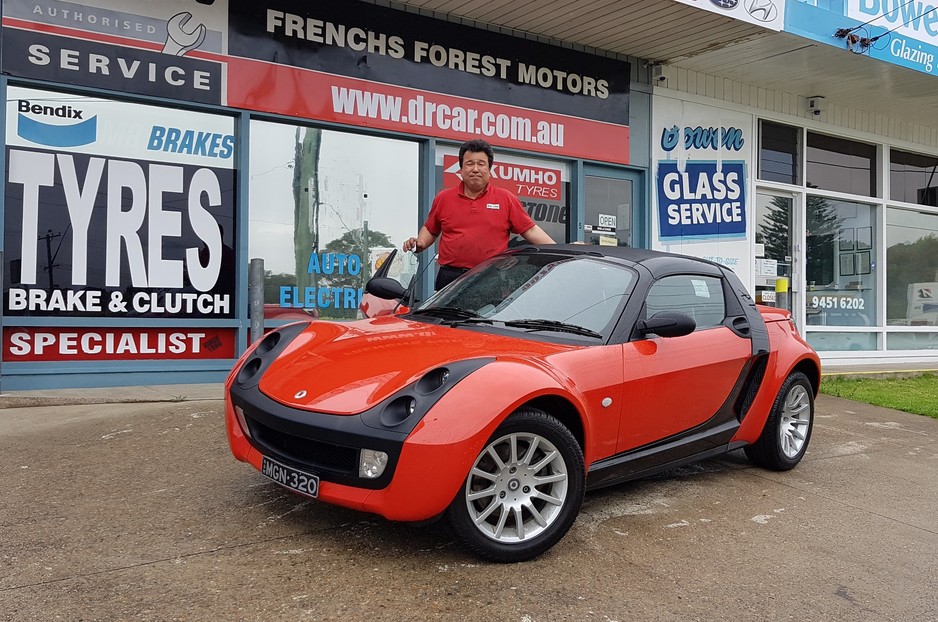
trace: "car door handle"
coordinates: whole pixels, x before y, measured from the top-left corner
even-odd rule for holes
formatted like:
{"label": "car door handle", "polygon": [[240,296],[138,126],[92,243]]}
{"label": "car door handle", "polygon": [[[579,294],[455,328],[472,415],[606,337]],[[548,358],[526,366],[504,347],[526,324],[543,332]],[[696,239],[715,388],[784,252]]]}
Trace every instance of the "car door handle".
{"label": "car door handle", "polygon": [[732,325],[734,330],[741,334],[748,335],[750,331],[750,325],[747,319],[742,317],[737,317],[732,321]]}

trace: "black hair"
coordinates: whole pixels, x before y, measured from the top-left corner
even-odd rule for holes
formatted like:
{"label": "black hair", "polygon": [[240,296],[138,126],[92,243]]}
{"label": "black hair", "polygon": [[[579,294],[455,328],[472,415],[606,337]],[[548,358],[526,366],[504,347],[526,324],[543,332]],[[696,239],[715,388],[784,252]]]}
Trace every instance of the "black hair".
{"label": "black hair", "polygon": [[494,161],[494,151],[489,143],[480,139],[475,139],[466,142],[459,148],[459,161],[460,167],[462,167],[464,155],[467,152],[483,152],[487,155],[489,166],[490,168]]}

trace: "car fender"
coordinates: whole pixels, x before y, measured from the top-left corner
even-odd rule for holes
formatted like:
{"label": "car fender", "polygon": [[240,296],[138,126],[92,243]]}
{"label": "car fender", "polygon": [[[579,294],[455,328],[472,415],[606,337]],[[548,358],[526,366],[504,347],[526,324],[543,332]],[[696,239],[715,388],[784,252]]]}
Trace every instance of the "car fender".
{"label": "car fender", "polygon": [[[474,461],[496,429],[510,414],[527,402],[546,395],[559,396],[569,400],[581,414],[584,407],[579,396],[554,375],[528,361],[507,361],[501,360],[485,366],[461,381],[435,404],[406,440],[391,484],[385,489],[372,492],[365,501],[364,508],[393,520],[424,520],[442,513],[458,493]],[[582,417],[585,436],[590,434],[586,418]]]}
{"label": "car fender", "polygon": [[[813,371],[807,374],[814,384],[812,373],[819,379],[821,366],[820,359],[812,349],[806,352],[799,349],[783,347],[790,340],[785,323],[767,323],[771,346],[771,350],[767,360],[766,371],[760,389],[735,435],[731,442],[742,441],[752,444],[759,438],[783,383],[797,367]],[[814,396],[817,397],[817,386],[815,382]]]}

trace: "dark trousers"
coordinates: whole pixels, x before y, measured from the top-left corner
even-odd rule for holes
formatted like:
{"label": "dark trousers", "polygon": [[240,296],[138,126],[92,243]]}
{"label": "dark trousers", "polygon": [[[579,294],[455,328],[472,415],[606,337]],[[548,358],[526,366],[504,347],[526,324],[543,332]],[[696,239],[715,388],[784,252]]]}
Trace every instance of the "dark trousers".
{"label": "dark trousers", "polygon": [[435,289],[440,290],[461,275],[468,271],[468,268],[462,268],[443,265],[440,265],[438,271],[435,281]]}

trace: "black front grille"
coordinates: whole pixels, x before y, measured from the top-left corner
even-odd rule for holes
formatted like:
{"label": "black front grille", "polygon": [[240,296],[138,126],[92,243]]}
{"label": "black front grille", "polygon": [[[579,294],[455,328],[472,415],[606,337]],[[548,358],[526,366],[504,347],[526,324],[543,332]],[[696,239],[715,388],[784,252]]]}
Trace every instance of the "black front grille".
{"label": "black front grille", "polygon": [[256,420],[247,419],[253,439],[271,453],[271,457],[279,457],[283,460],[307,467],[317,471],[325,470],[346,475],[358,475],[358,449],[319,441],[284,433],[260,423]]}

